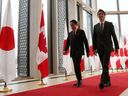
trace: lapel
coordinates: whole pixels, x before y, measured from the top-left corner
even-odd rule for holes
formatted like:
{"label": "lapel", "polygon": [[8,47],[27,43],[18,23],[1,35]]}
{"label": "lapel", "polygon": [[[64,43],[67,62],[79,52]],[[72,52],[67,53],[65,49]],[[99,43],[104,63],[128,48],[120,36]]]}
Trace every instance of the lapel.
{"label": "lapel", "polygon": [[98,23],[98,33],[100,33],[100,23]]}

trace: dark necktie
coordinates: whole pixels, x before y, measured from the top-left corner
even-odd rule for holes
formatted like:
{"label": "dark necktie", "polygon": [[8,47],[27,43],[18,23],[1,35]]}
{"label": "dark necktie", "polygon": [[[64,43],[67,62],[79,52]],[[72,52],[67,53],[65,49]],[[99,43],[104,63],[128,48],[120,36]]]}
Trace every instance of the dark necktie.
{"label": "dark necktie", "polygon": [[73,31],[73,37],[75,37],[75,31]]}
{"label": "dark necktie", "polygon": [[101,23],[100,28],[101,34],[103,31],[104,23]]}

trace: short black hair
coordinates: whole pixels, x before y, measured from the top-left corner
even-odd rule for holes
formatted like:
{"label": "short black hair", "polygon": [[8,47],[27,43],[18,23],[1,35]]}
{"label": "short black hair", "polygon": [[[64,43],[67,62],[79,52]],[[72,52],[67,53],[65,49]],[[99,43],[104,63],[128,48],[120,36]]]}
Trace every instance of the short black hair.
{"label": "short black hair", "polygon": [[77,25],[79,23],[75,20],[71,20],[70,23],[73,23]]}
{"label": "short black hair", "polygon": [[106,15],[106,12],[104,10],[100,9],[99,9],[97,13],[98,16],[99,12],[103,12],[104,15]]}

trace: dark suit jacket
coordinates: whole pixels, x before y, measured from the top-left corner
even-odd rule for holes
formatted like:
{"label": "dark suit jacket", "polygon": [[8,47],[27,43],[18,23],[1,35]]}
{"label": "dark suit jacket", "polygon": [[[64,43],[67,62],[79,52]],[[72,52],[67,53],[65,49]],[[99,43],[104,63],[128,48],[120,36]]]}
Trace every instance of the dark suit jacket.
{"label": "dark suit jacket", "polygon": [[114,42],[115,48],[115,49],[119,49],[119,46],[115,32],[113,24],[111,22],[105,21],[104,26],[103,32],[100,32],[100,23],[96,24],[94,27],[93,42],[93,46],[94,48],[92,49],[96,50],[100,49],[101,45],[103,46],[106,51],[113,51],[114,50],[112,41],[112,37]]}
{"label": "dark suit jacket", "polygon": [[70,51],[70,55],[71,57],[75,55],[84,55],[84,45],[85,43],[86,51],[88,54],[89,52],[89,47],[87,39],[84,31],[80,29],[78,29],[75,35],[74,35],[72,31],[68,34],[68,36],[66,46],[64,50],[67,51],[69,49],[69,45],[71,47]]}

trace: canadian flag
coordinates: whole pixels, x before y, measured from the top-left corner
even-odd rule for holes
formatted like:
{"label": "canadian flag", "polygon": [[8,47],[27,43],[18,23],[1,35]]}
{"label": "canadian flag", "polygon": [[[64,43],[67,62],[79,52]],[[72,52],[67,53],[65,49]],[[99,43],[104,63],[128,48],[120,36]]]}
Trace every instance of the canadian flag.
{"label": "canadian flag", "polygon": [[128,49],[127,44],[124,49],[124,53],[127,58],[128,56],[128,51],[127,47]]}
{"label": "canadian flag", "polygon": [[110,61],[111,67],[114,69],[116,69],[116,62],[118,58],[118,55],[117,57],[115,51],[113,51],[111,52]]}
{"label": "canadian flag", "polygon": [[[67,75],[71,75],[69,74],[73,73],[73,64],[71,63],[73,63],[71,59],[69,50],[71,49],[69,49],[66,54],[63,55],[63,67],[66,69]],[[67,29],[67,25],[65,20],[64,36],[64,48],[65,48],[67,40],[68,34]]]}
{"label": "canadian flag", "polygon": [[[125,68],[125,62],[126,60],[124,52],[125,42],[126,44],[124,36],[121,34],[120,33],[119,44],[119,48],[120,46],[119,53],[120,64],[122,68]],[[119,65],[118,62],[117,64]]]}
{"label": "canadian flag", "polygon": [[8,82],[12,80],[16,77],[16,62],[15,51],[15,47],[14,32],[12,22],[11,4],[10,0],[8,0],[7,3],[7,4],[4,16],[2,27],[0,34],[0,74],[3,76],[0,76],[1,77],[0,79],[4,79],[7,83]]}
{"label": "canadian flag", "polygon": [[[90,52],[89,61],[92,72],[93,71],[97,68],[95,68],[96,65],[94,59],[95,61],[94,56],[94,55],[92,43],[92,39],[91,32],[88,32],[88,33],[87,37],[88,35],[89,46]],[[98,64],[97,63],[97,65],[98,65]]]}
{"label": "canadian flag", "polygon": [[38,71],[39,69],[43,79],[44,78],[47,76],[48,76],[49,72],[48,59],[48,51],[46,45],[45,29],[44,18],[44,14],[42,9],[41,21],[40,24],[40,30],[38,40],[38,45],[37,54],[37,58],[36,56],[38,67]]}

